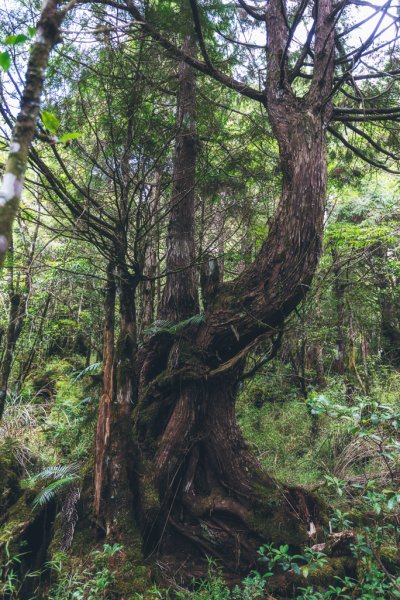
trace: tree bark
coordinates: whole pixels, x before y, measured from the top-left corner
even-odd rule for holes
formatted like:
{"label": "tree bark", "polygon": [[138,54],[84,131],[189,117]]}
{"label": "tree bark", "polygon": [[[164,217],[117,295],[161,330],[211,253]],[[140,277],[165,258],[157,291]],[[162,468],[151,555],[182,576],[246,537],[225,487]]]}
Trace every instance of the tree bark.
{"label": "tree bark", "polygon": [[[168,272],[159,314],[160,318],[172,321],[179,321],[199,312],[195,258],[194,220],[195,216],[195,192],[194,188],[197,144],[196,134],[195,111],[196,100],[195,93],[195,71],[184,62],[180,62],[179,67],[179,85],[177,103],[177,124],[178,133],[176,137],[173,165],[173,179],[167,245],[166,267]],[[192,34],[186,34],[182,49],[190,56],[195,56],[196,48]]]}
{"label": "tree bark", "polygon": [[113,401],[114,387],[114,349],[115,327],[115,310],[116,288],[115,277],[114,273],[115,267],[114,263],[109,262],[107,268],[107,280],[105,289],[104,308],[103,343],[103,385],[102,394],[100,400],[99,411],[96,430],[95,453],[94,482],[94,510],[97,521],[99,520],[102,512],[102,502],[106,502],[108,499],[101,496],[104,491],[104,473],[107,468],[107,453],[110,441],[110,429],[111,407]]}
{"label": "tree bark", "polygon": [[[112,331],[108,331],[107,370],[107,380],[104,384],[105,394],[102,398],[101,411],[98,418],[96,441],[95,494],[95,511],[99,525],[109,539],[124,539],[128,534],[136,535],[133,510],[134,506],[134,474],[137,458],[133,447],[131,415],[137,394],[137,341],[135,303],[135,294],[138,282],[136,277],[117,267],[116,284],[119,300],[120,329],[115,351],[114,367],[111,365],[112,357],[108,355],[111,351]],[[110,290],[109,303],[107,310],[107,317],[110,326],[112,296]],[[111,393],[111,400],[107,399]]]}
{"label": "tree bark", "polygon": [[57,10],[58,4],[57,0],[48,0],[43,6],[37,28],[37,36],[31,49],[24,88],[20,104],[20,111],[16,120],[11,140],[8,158],[5,168],[0,191],[0,267],[2,266],[7,251],[10,245],[12,236],[12,226],[17,212],[24,183],[24,177],[28,161],[28,154],[35,131],[37,118],[39,114],[40,102],[44,79],[44,73],[47,66],[51,50],[59,39],[59,27],[66,12]]}
{"label": "tree bark", "polygon": [[342,270],[339,261],[339,257],[336,250],[332,250],[334,280],[333,284],[334,288],[334,296],[336,307],[336,354],[333,367],[335,372],[342,376],[345,372],[345,350],[346,346],[345,331],[345,296],[346,284],[343,278]]}
{"label": "tree bark", "polygon": [[144,332],[153,322],[155,318],[155,307],[156,291],[155,278],[157,274],[158,259],[157,252],[159,241],[155,222],[157,213],[159,207],[161,191],[161,173],[156,172],[149,199],[149,217],[148,221],[150,230],[144,254],[144,263],[143,274],[145,278],[140,287],[141,295],[140,337],[143,341]]}
{"label": "tree bark", "polygon": [[[20,286],[19,281],[15,285],[14,276],[14,265],[11,263],[11,269],[9,297],[10,302],[8,328],[7,329],[5,350],[1,366],[0,399],[0,421],[3,415],[6,401],[8,386],[12,368],[16,347],[21,334],[25,318],[32,285],[32,269],[34,262],[36,246],[40,224],[39,220],[35,228],[29,250],[26,257],[25,272],[24,283]],[[11,251],[11,259],[14,260],[13,251]]]}
{"label": "tree bark", "polygon": [[385,263],[387,259],[387,248],[377,248],[375,254],[379,260],[378,269],[376,278],[379,291],[379,302],[381,310],[382,355],[385,360],[397,367],[400,363],[400,331],[398,313],[393,297],[393,286],[389,276],[385,271]]}

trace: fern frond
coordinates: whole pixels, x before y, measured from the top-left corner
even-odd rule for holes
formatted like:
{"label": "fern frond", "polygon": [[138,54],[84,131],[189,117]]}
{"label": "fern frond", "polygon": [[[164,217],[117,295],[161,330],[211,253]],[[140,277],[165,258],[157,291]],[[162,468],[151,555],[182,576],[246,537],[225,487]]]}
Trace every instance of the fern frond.
{"label": "fern frond", "polygon": [[191,326],[198,326],[203,323],[205,322],[205,318],[204,314],[198,314],[177,323],[168,329],[172,333],[176,333],[186,327]]}
{"label": "fern frond", "polygon": [[74,373],[74,381],[77,381],[84,377],[84,376],[93,374],[95,372],[101,367],[102,363],[101,362],[97,362],[90,365],[81,371],[79,372]]}
{"label": "fern frond", "polygon": [[62,479],[66,477],[72,476],[77,477],[81,466],[78,462],[65,465],[56,465],[47,467],[40,472],[25,480],[25,484],[28,488],[34,485],[40,480],[50,479],[57,480]]}
{"label": "fern frond", "polygon": [[181,321],[177,323],[172,323],[171,321],[163,320],[158,320],[153,322],[152,325],[145,329],[144,332],[147,335],[154,335],[163,331],[174,334],[178,332],[184,328],[188,326],[198,326],[205,322],[204,314],[198,314]]}
{"label": "fern frond", "polygon": [[148,327],[144,329],[144,333],[149,336],[154,335],[163,331],[168,331],[172,324],[172,322],[167,320],[156,320]]}
{"label": "fern frond", "polygon": [[64,488],[72,483],[78,479],[79,479],[78,475],[71,475],[62,479],[58,479],[52,482],[38,493],[34,499],[32,503],[33,508],[37,508],[39,506],[43,506],[55,498],[60,489]]}

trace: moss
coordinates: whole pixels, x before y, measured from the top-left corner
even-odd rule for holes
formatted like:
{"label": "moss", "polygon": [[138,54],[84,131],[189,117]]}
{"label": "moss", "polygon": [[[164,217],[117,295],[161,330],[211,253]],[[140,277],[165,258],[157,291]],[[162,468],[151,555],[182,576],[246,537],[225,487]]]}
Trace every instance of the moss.
{"label": "moss", "polygon": [[330,585],[335,583],[335,578],[338,577],[342,578],[354,572],[355,566],[355,561],[353,557],[346,556],[342,557],[329,558],[328,562],[312,573],[309,577],[310,584],[326,589]]}
{"label": "moss", "polygon": [[28,525],[34,520],[36,512],[32,507],[32,502],[37,492],[34,490],[26,490],[18,500],[18,501],[11,506],[5,515],[2,525],[0,528],[0,547],[7,543],[13,541],[17,542],[20,536],[25,530]]}
{"label": "moss", "polygon": [[114,577],[113,591],[116,593],[118,598],[131,599],[135,598],[137,594],[145,593],[149,588],[151,584],[151,570],[143,564],[139,564],[135,561],[129,560],[129,553],[128,552],[126,558],[122,564],[119,564]]}
{"label": "moss", "polygon": [[262,502],[262,507],[258,506],[254,508],[253,516],[248,524],[254,531],[258,533],[263,540],[277,544],[282,543],[297,547],[302,546],[307,540],[307,530],[304,524],[299,520],[297,516],[291,514],[288,506],[284,501],[282,494],[265,486],[258,485],[256,488],[257,493]]}
{"label": "moss", "polygon": [[158,492],[154,484],[153,475],[153,468],[150,461],[147,460],[142,462],[141,469],[142,475],[140,479],[141,484],[140,489],[141,500],[140,504],[146,516],[150,513],[158,512],[160,508],[160,501]]}
{"label": "moss", "polygon": [[21,493],[19,482],[19,466],[16,461],[13,451],[13,440],[9,440],[5,439],[0,447],[0,480],[2,483],[2,488],[0,494],[0,515],[4,515],[9,507],[11,505],[16,502]]}
{"label": "moss", "polygon": [[379,556],[382,562],[387,569],[391,572],[397,572],[400,566],[400,558],[397,546],[393,546],[385,545],[380,548],[379,552]]}

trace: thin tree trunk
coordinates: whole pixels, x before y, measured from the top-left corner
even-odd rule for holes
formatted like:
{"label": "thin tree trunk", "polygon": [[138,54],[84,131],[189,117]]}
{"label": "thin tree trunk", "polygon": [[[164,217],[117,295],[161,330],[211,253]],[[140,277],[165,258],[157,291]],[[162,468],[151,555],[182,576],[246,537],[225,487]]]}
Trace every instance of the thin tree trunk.
{"label": "thin tree trunk", "polygon": [[[13,277],[14,267],[12,263],[11,268],[11,281],[9,295],[10,302],[9,317],[6,339],[6,345],[1,366],[0,399],[0,419],[1,421],[4,411],[9,381],[11,373],[15,351],[23,326],[27,311],[28,302],[30,297],[32,285],[32,270],[34,261],[40,223],[38,219],[26,259],[24,286],[24,290],[20,292],[18,282],[15,286]],[[14,258],[12,253],[12,262]]]}
{"label": "thin tree trunk", "polygon": [[[194,188],[196,161],[195,85],[196,76],[194,70],[182,61],[179,66],[179,86],[177,102],[177,124],[178,132],[176,137],[173,166],[173,186],[171,198],[171,207],[168,231],[166,264],[167,276],[160,309],[160,318],[172,321],[179,321],[198,313],[199,309],[195,263],[194,221],[195,215],[195,192]],[[187,34],[182,47],[186,54],[194,57],[196,52],[193,34]]]}
{"label": "thin tree trunk", "polygon": [[385,271],[385,265],[387,257],[387,249],[380,247],[374,252],[379,259],[378,271],[376,277],[379,290],[379,300],[381,311],[382,354],[384,359],[397,367],[400,363],[400,330],[397,310],[393,298],[393,294],[392,283],[388,275]]}
{"label": "thin tree trunk", "polygon": [[150,216],[149,221],[150,229],[149,238],[145,249],[143,274],[146,279],[140,285],[141,299],[140,338],[143,339],[144,330],[149,327],[155,318],[155,305],[156,291],[155,278],[157,274],[158,257],[157,252],[159,240],[157,234],[157,229],[155,225],[155,218],[159,206],[161,190],[161,174],[156,172],[149,200],[149,206]]}
{"label": "thin tree trunk", "polygon": [[343,278],[342,270],[340,265],[339,256],[336,250],[332,250],[333,268],[334,280],[333,284],[334,296],[336,307],[336,354],[334,362],[334,370],[337,374],[342,375],[345,373],[345,350],[346,346],[345,331],[345,296],[346,284]]}
{"label": "thin tree trunk", "polygon": [[96,429],[95,456],[94,479],[94,509],[96,518],[99,519],[103,502],[107,501],[107,497],[101,497],[104,490],[103,486],[104,472],[106,468],[107,453],[110,441],[110,425],[111,407],[113,399],[114,389],[114,349],[115,327],[115,307],[116,291],[115,274],[114,276],[115,265],[109,261],[107,268],[107,280],[105,289],[104,308],[103,343],[103,383]]}
{"label": "thin tree trunk", "polygon": [[52,296],[51,293],[48,293],[43,308],[40,318],[39,326],[30,351],[27,359],[21,367],[20,373],[18,377],[18,389],[22,389],[21,388],[24,382],[31,369],[37,348],[40,343],[47,314],[50,304]]}
{"label": "thin tree trunk", "polygon": [[[324,364],[323,357],[323,346],[319,337],[318,337],[313,346],[314,360],[315,369],[316,373],[316,381],[318,389],[322,390],[326,385]],[[318,281],[318,286],[316,294],[315,302],[316,306],[316,323],[319,333],[322,329],[323,323],[321,305],[321,283],[322,282]]]}
{"label": "thin tree trunk", "polygon": [[29,149],[35,132],[36,122],[40,108],[40,99],[43,87],[44,73],[47,67],[50,52],[59,39],[59,27],[65,15],[65,11],[57,11],[58,4],[57,0],[49,0],[44,3],[37,27],[37,35],[31,49],[24,88],[20,104],[20,111],[16,120],[11,140],[8,159],[5,168],[0,191],[0,267],[2,266],[6,253],[11,243],[13,222],[18,210],[21,195],[24,183],[24,177],[27,166]]}

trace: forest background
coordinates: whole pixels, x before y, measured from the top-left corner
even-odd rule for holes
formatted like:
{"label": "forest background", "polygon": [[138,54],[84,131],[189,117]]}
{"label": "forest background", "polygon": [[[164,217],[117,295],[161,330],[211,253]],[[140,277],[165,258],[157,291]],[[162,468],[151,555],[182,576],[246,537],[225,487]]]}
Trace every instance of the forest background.
{"label": "forest background", "polygon": [[[63,5],[63,21],[42,14],[58,5],[18,2],[1,10],[0,159],[5,174],[21,177],[26,167],[23,196],[8,199],[7,179],[3,178],[0,237],[3,260],[0,314],[0,476],[0,577],[4,598],[394,598],[400,597],[399,550],[399,368],[400,362],[398,148],[398,7],[394,2],[290,3],[265,3],[173,2],[120,3],[111,1]],[[52,48],[40,106],[29,92],[41,95],[46,64],[35,64],[36,50],[46,62]],[[29,91],[23,80],[28,57],[34,84]],[[13,204],[14,228],[5,212]]]}

